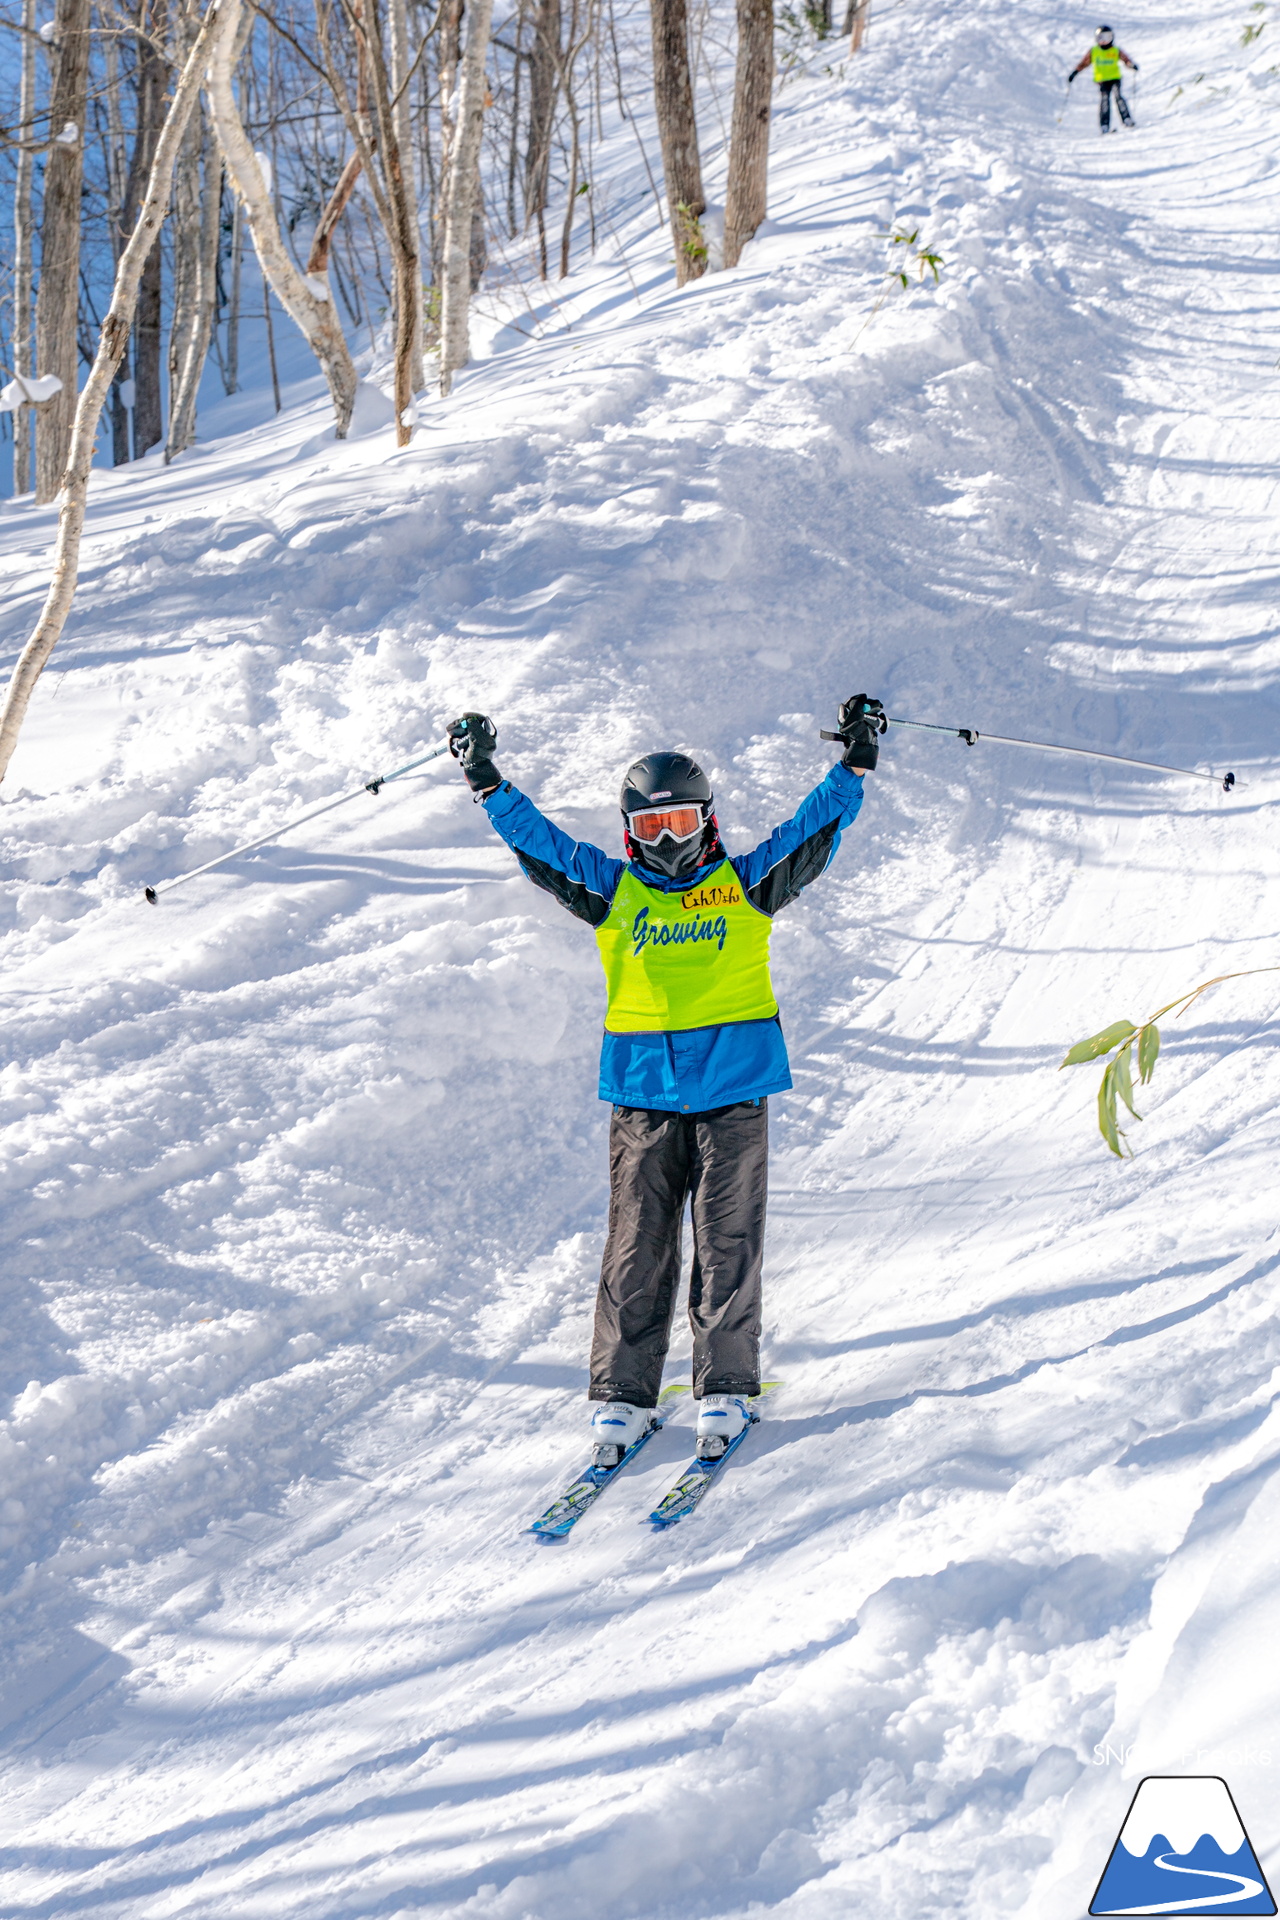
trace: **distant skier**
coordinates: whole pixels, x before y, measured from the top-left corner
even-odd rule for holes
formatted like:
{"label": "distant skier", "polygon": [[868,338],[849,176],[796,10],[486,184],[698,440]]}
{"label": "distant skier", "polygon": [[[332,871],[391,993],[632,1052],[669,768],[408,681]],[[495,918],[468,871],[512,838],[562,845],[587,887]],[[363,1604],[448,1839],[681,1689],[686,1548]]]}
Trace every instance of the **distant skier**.
{"label": "distant skier", "polygon": [[767,1097],[793,1085],[768,965],[772,918],[824,871],[862,805],[864,772],[875,768],[884,721],[881,703],[859,694],[838,709],[843,757],[786,821],[751,853],[729,857],[721,843],[710,782],[693,760],[681,752],[653,752],[630,766],[621,791],[625,860],[571,838],[504,779],[492,761],[497,731],[486,716],[467,712],[449,727],[450,745],[473,792],[531,880],[595,930],[608,987],[599,1092],[611,1104],[609,1224],[597,1299],[589,1387],[596,1466],[612,1467],[647,1429],[657,1402],[680,1274],[682,1215],[691,1200],[694,1251],[689,1300],[699,1457],[715,1460],[748,1424],[747,1400],[760,1391],[761,1274],[767,1186]]}
{"label": "distant skier", "polygon": [[1137,74],[1137,64],[1116,44],[1112,28],[1104,24],[1096,30],[1094,47],[1088,51],[1067,77],[1068,85],[1088,66],[1092,66],[1092,76],[1099,86],[1099,110],[1101,131],[1105,134],[1111,130],[1111,97],[1114,92],[1120,119],[1127,128],[1135,126],[1130,111],[1121,89],[1121,62]]}

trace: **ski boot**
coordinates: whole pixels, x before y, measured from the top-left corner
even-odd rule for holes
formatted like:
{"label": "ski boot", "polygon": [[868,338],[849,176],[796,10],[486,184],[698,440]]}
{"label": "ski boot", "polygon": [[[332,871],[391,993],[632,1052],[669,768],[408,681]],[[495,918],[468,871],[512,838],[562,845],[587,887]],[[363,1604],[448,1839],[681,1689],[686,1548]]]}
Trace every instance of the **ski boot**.
{"label": "ski boot", "polygon": [[617,1400],[596,1405],[592,1419],[592,1432],[595,1443],[592,1460],[593,1466],[611,1469],[619,1465],[627,1449],[642,1436],[654,1418],[653,1410]]}
{"label": "ski boot", "polygon": [[706,1395],[700,1400],[696,1432],[697,1437],[696,1458],[709,1461],[720,1458],[732,1442],[737,1439],[750,1421],[746,1395]]}

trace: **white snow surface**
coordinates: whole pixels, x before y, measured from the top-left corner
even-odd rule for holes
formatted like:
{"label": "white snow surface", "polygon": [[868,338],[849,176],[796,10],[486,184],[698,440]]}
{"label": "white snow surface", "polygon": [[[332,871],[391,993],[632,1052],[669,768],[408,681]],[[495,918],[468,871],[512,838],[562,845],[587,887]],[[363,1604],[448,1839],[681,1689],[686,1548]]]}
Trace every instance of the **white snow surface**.
{"label": "white snow surface", "polygon": [[[779,91],[769,222],[737,268],[676,293],[631,129],[620,132],[599,253],[517,324],[493,304],[472,366],[401,452],[373,386],[355,438],[335,445],[317,379],[227,402],[192,455],[95,477],[79,599],[3,789],[4,1227],[0,1913],[138,1920],[464,1916],[476,1920],[1082,1914],[1140,1773],[1221,1772],[1274,1873],[1280,1679],[1276,975],[1229,984],[1172,1026],[1124,1166],[1093,1130],[1096,1068],[1054,1072],[1068,1044],[1219,972],[1277,963],[1279,85],[1271,34],[1242,49],[1245,5],[1135,0],[1116,27],[1141,66],[1137,133],[1098,140],[1089,83],[1062,84],[1093,27],[1043,0],[909,0],[878,11],[856,64],[820,48]],[[585,1355],[606,1204],[606,1119],[595,1081],[602,992],[591,934],[525,881],[446,761],[147,907],[141,891],[426,748],[465,706],[495,714],[502,769],[575,833],[617,846],[617,777],[637,751],[678,743],[710,767],[729,846],[749,847],[824,773],[835,701],[866,687],[898,713],[1238,773],[1238,790],[896,730],[833,869],[777,922],[776,971],[797,1086],[775,1102],[765,1361],[784,1387],[694,1519],[658,1538],[641,1521],[689,1453],[690,1402],[561,1547],[521,1532],[585,1458]],[[19,646],[46,585],[50,514],[0,512],[5,646]],[[893,217],[944,255],[942,283],[880,297]],[[713,199],[724,167],[706,114]]]}

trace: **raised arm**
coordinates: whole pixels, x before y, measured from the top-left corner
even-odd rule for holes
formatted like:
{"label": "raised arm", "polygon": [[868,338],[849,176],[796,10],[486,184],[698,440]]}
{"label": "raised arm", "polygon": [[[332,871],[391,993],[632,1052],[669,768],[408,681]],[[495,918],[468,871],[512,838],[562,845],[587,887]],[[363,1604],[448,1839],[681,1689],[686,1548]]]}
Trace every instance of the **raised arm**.
{"label": "raised arm", "polygon": [[576,842],[506,780],[484,798],[484,809],[496,831],[514,851],[526,876],[593,928],[600,925],[607,916],[626,864],[590,843]]}
{"label": "raised arm", "polygon": [[824,871],[837,850],[843,830],[855,820],[863,799],[863,778],[838,763],[801,804],[792,818],[775,828],[768,838],[747,855],[730,858],[750,902],[760,911],[772,916],[793,900]]}
{"label": "raised arm", "polygon": [[769,916],[777,913],[826,870],[838,847],[842,831],[855,820],[863,800],[863,774],[877,766],[880,734],[886,724],[881,703],[861,693],[841,704],[837,732],[822,737],[840,741],[846,749],[842,758],[806,798],[791,819],[782,824],[750,854],[731,861],[752,904]]}
{"label": "raised arm", "polygon": [[593,845],[574,841],[501,775],[493,759],[498,730],[486,716],[472,712],[462,715],[448,727],[449,744],[476,799],[482,801],[492,825],[515,853],[526,876],[590,926],[598,926],[606,918],[625,865]]}

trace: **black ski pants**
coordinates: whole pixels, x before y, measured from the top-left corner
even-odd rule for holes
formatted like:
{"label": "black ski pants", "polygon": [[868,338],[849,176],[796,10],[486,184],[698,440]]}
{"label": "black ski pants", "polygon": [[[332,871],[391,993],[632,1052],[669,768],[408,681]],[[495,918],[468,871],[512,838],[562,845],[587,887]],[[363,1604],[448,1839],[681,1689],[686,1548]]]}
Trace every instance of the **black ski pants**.
{"label": "black ski pants", "polygon": [[1120,79],[1099,82],[1099,102],[1100,126],[1103,131],[1109,131],[1111,120],[1111,98],[1113,91],[1121,121],[1126,125],[1132,125],[1131,113],[1122,93]]}
{"label": "black ski pants", "polygon": [[767,1192],[767,1100],[692,1114],[614,1107],[610,1133],[611,1190],[608,1233],[596,1306],[589,1398],[652,1407],[658,1398],[680,1276],[683,1211],[690,1200],[694,1244],[689,1303],[693,1340],[693,1394],[758,1393],[762,1258]]}

